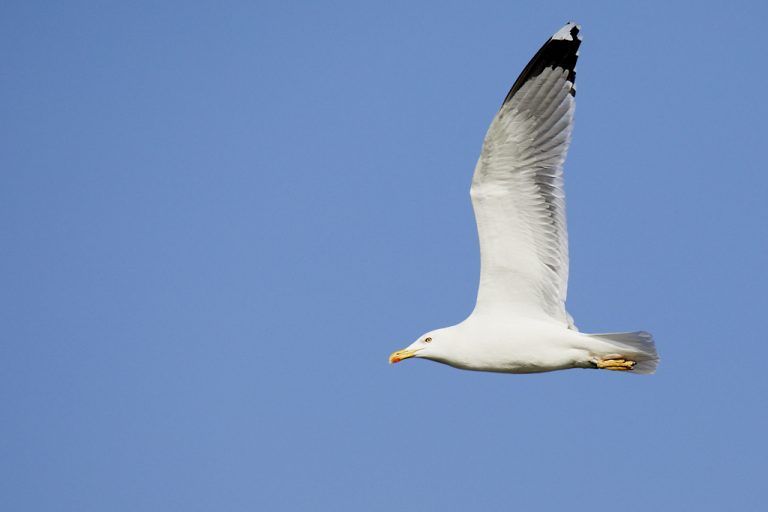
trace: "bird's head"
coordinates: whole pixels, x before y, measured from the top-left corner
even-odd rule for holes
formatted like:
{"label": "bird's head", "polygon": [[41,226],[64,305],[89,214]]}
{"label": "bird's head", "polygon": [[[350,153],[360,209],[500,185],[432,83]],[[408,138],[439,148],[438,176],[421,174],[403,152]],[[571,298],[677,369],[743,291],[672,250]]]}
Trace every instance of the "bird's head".
{"label": "bird's head", "polygon": [[396,363],[409,358],[416,357],[441,361],[444,350],[451,337],[451,335],[448,329],[439,329],[424,334],[406,348],[392,353],[389,358],[389,363]]}

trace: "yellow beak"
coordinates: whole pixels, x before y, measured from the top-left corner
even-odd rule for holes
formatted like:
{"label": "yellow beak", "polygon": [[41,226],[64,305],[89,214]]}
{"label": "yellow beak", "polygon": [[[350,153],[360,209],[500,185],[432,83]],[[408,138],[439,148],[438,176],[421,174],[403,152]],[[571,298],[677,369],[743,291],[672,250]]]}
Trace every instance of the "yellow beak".
{"label": "yellow beak", "polygon": [[408,358],[414,357],[414,355],[421,349],[411,350],[405,349],[403,350],[397,351],[391,354],[389,358],[390,364],[396,363]]}

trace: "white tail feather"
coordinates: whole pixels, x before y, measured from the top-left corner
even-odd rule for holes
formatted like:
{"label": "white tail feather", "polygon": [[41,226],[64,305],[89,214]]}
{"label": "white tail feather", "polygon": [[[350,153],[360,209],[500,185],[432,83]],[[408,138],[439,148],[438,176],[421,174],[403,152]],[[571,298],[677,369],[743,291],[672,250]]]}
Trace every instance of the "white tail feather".
{"label": "white tail feather", "polygon": [[597,338],[615,348],[616,354],[631,360],[636,361],[636,365],[631,373],[650,374],[654,373],[659,362],[659,358],[652,335],[644,331],[637,331],[633,332],[626,332],[595,334],[590,334],[591,337]]}

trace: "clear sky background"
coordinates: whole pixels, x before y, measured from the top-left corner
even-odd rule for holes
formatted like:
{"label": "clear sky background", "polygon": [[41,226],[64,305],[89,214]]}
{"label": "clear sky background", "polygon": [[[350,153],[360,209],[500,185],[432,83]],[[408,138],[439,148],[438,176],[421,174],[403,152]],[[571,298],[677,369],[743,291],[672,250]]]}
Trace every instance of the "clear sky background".
{"label": "clear sky background", "polygon": [[[4,2],[0,13],[0,508],[7,511],[538,510],[757,510],[764,506],[768,430],[766,310],[768,228],[766,3],[762,2],[535,2]],[[474,306],[480,260],[468,188],[485,129],[515,78],[542,43],[571,18],[582,25],[575,134],[566,168],[571,258],[569,308],[582,331],[650,330],[656,337],[663,363],[652,378],[584,370],[525,376],[465,372],[422,360],[389,366],[387,356],[430,329],[459,322]]]}

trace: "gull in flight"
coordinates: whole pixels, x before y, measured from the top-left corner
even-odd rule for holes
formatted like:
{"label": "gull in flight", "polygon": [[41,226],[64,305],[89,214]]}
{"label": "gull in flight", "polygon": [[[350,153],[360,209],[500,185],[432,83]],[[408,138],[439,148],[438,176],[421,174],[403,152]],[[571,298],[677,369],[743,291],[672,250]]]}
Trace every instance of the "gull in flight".
{"label": "gull in flight", "polygon": [[654,372],[659,360],[651,334],[642,331],[596,334],[580,333],[565,308],[569,264],[563,181],[563,164],[570,141],[575,103],[575,67],[581,42],[578,25],[569,22],[549,39],[526,66],[505,98],[486,135],[473,178],[470,192],[479,235],[481,262],[479,290],[475,308],[467,319],[456,325],[431,331],[421,336],[405,349],[394,352],[389,360],[394,363],[410,358],[424,358],[467,370],[514,373],[530,373],[579,368],[601,369],[646,374]]}

